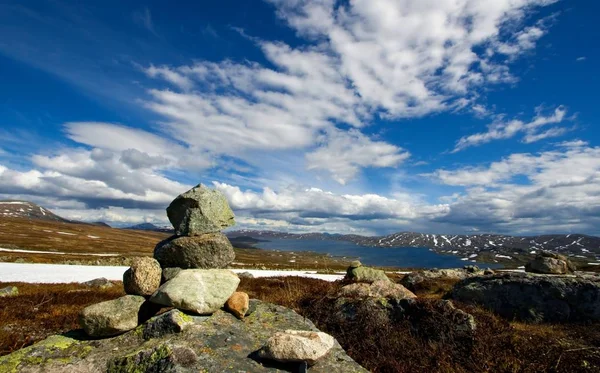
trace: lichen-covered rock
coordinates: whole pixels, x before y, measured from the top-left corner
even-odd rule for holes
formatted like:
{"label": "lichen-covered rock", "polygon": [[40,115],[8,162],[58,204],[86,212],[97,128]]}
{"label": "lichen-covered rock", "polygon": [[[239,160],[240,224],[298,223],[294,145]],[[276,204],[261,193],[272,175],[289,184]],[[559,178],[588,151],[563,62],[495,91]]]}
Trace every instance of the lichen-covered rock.
{"label": "lichen-covered rock", "polygon": [[235,258],[235,253],[231,244],[227,237],[221,233],[212,233],[199,236],[190,237],[186,236],[173,236],[157,244],[154,250],[154,257],[160,264],[162,268],[176,267],[184,269],[197,269],[226,268]]}
{"label": "lichen-covered rock", "polygon": [[466,266],[465,268],[459,269],[442,269],[420,270],[412,272],[404,276],[400,282],[405,287],[412,291],[417,291],[422,283],[426,283],[427,281],[450,280],[461,280],[469,277],[480,276],[484,275],[484,271],[475,266]]}
{"label": "lichen-covered rock", "polygon": [[150,298],[150,302],[162,305],[175,307],[179,309],[190,311],[202,315],[211,314],[220,309],[235,291],[240,281],[238,277],[232,272],[228,270],[216,269],[203,270],[199,269],[181,270],[173,279],[172,279],[161,286]]}
{"label": "lichen-covered rock", "polygon": [[19,294],[18,289],[16,286],[10,286],[0,289],[0,297],[11,297],[16,296]]}
{"label": "lichen-covered rock", "polygon": [[227,301],[225,305],[227,310],[228,310],[235,316],[240,319],[244,318],[249,309],[249,297],[247,293],[243,292],[234,292],[230,298]]}
{"label": "lichen-covered rock", "polygon": [[167,208],[167,215],[174,228],[177,235],[191,236],[217,232],[235,224],[234,219],[234,215],[224,195],[220,192],[216,190],[208,188],[202,185],[198,185],[190,190],[178,196]]}
{"label": "lichen-covered rock", "polygon": [[148,340],[149,339],[160,337],[167,334],[180,333],[188,327],[193,324],[193,318],[176,309],[175,309],[148,320],[143,326],[143,338]]}
{"label": "lichen-covered rock", "polygon": [[545,274],[567,274],[575,272],[575,267],[566,256],[545,251],[543,251],[535,257],[535,259],[525,265],[526,272]]}
{"label": "lichen-covered rock", "polygon": [[79,316],[79,321],[81,326],[89,336],[96,337],[104,337],[117,335],[133,329],[138,326],[138,317],[141,308],[145,301],[144,297],[132,295],[127,295],[117,299],[103,302],[89,306],[82,310]]}
{"label": "lichen-covered rock", "polygon": [[339,294],[340,297],[355,297],[362,298],[369,297],[393,299],[416,298],[416,295],[401,285],[390,281],[378,280],[371,284],[363,283],[358,283],[347,285],[341,288]]}
{"label": "lichen-covered rock", "polygon": [[389,279],[383,270],[380,270],[363,266],[357,267],[349,267],[345,278],[352,281],[365,282],[371,283],[380,280],[386,281],[390,281]]}
{"label": "lichen-covered rock", "polygon": [[123,281],[124,289],[127,294],[146,296],[152,295],[158,288],[161,284],[161,279],[162,271],[159,263],[155,259],[148,257],[137,257],[133,259],[131,267],[123,274]]}
{"label": "lichen-covered rock", "polygon": [[[98,340],[74,339],[58,336],[56,343],[43,341],[0,358],[0,372],[55,373],[100,373],[113,372],[205,372],[209,373],[236,372],[271,373],[294,370],[298,367],[292,363],[279,363],[257,359],[256,352],[276,333],[287,329],[319,332],[310,321],[287,308],[255,300],[251,300],[256,309],[241,322],[229,313],[219,310],[209,317],[189,316],[194,323],[179,333],[167,334],[147,340],[143,339],[143,326],[119,336]],[[347,355],[338,343],[334,341],[334,347],[309,370],[313,373],[364,373],[368,372]]]}
{"label": "lichen-covered rock", "polygon": [[278,332],[268,340],[259,353],[259,358],[275,360],[281,362],[306,362],[311,366],[318,360],[326,355],[333,347],[335,343],[335,339],[331,336],[322,332],[291,330],[287,330],[284,332]]}
{"label": "lichen-covered rock", "polygon": [[523,273],[508,273],[481,277],[468,278],[456,284],[451,294],[452,298],[465,303],[480,305],[510,320],[514,319],[531,322],[544,322],[595,321],[600,320],[600,279],[596,277],[580,277],[535,275]]}
{"label": "lichen-covered rock", "polygon": [[108,361],[106,373],[130,373],[141,372],[156,373],[179,372],[178,368],[191,366],[198,361],[198,357],[194,351],[188,347],[180,346],[174,346],[167,344],[162,344],[160,346],[135,352],[127,355],[113,358]]}

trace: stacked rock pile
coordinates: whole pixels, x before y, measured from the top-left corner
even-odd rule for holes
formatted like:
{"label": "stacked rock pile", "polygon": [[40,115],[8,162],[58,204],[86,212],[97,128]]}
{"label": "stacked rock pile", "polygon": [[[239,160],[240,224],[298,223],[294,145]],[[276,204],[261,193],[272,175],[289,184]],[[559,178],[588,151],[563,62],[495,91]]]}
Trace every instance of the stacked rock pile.
{"label": "stacked rock pile", "polygon": [[[154,249],[154,258],[146,257],[134,258],[131,267],[123,274],[123,285],[127,295],[117,299],[96,304],[85,308],[80,315],[80,325],[90,337],[112,337],[134,329],[144,323],[143,337],[160,334],[164,330],[180,332],[190,324],[187,314],[208,316],[224,308],[239,319],[244,319],[250,309],[249,294],[236,291],[240,280],[236,274],[226,268],[235,258],[233,247],[226,236],[220,231],[234,224],[234,216],[224,195],[217,191],[199,185],[177,197],[167,208],[168,217],[175,230],[175,235],[159,243]],[[284,362],[295,361],[311,364],[326,354],[333,347],[332,338],[322,333],[316,334],[297,331],[287,331],[275,334],[265,345],[260,357]],[[174,307],[172,311],[153,318],[163,307]]]}

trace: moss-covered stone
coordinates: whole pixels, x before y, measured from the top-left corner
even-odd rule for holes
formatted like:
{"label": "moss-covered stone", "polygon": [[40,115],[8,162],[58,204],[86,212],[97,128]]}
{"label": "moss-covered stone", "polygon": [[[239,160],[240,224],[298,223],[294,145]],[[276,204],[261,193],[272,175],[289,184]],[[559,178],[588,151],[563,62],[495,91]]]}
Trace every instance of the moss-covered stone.
{"label": "moss-covered stone", "polygon": [[14,352],[6,356],[0,357],[0,372],[7,373],[18,372],[22,366],[40,366],[49,361],[61,360],[67,364],[74,359],[83,358],[91,352],[92,348],[87,345],[83,345],[76,340],[60,335],[53,335],[33,345]]}

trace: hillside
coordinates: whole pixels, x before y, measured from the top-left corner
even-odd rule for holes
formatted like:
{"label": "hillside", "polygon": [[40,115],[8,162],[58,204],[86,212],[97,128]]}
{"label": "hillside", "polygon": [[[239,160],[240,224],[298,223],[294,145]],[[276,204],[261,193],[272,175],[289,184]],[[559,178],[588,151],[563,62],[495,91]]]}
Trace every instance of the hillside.
{"label": "hillside", "polygon": [[2,200],[0,203],[0,217],[15,218],[42,219],[41,220],[64,222],[69,221],[53,213],[47,209],[29,201],[6,200]]}

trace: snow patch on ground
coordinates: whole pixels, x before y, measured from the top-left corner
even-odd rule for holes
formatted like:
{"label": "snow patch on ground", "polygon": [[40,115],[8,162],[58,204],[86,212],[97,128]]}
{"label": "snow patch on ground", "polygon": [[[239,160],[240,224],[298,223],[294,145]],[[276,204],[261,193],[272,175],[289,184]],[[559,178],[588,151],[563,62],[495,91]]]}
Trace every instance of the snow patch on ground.
{"label": "snow patch on ground", "polygon": [[498,258],[513,259],[511,256],[502,255],[498,254],[496,254],[495,257]]}
{"label": "snow patch on ground", "polygon": [[44,254],[67,255],[75,255],[90,256],[109,257],[118,256],[121,254],[105,253],[71,253],[67,252],[49,251],[24,250],[20,249],[12,249],[0,248],[0,252],[13,252],[17,253],[40,254]]}
{"label": "snow patch on ground", "polygon": [[[0,282],[54,283],[84,282],[97,278],[104,277],[110,280],[122,280],[123,274],[129,267],[121,266],[96,266],[74,265],[44,264],[14,263],[0,263]],[[247,272],[251,273],[255,277],[264,277],[295,276],[319,279],[327,281],[335,281],[343,278],[345,274],[317,274],[316,271],[294,271],[260,270],[235,269],[231,270],[236,273]]]}
{"label": "snow patch on ground", "polygon": [[55,233],[65,235],[74,235],[72,236],[78,235],[73,233],[63,232],[58,231]]}
{"label": "snow patch on ground", "polygon": [[91,239],[97,239],[101,237],[98,236],[88,235],[87,237]]}

